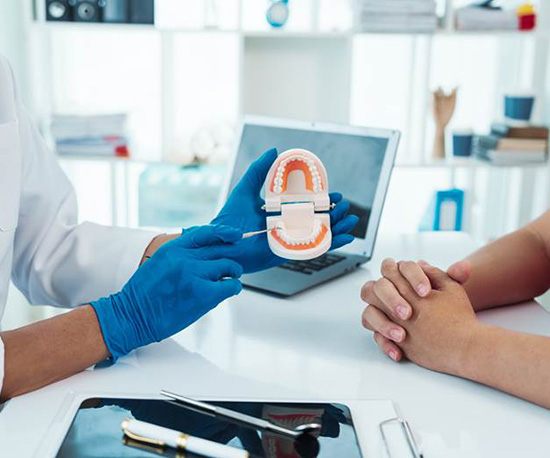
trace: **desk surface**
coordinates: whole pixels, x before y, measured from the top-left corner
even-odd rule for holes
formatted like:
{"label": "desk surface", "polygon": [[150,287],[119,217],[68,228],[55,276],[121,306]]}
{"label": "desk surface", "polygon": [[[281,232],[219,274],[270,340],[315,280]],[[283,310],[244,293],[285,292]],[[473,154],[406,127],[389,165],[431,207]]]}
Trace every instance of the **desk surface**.
{"label": "desk surface", "polygon": [[[10,401],[0,415],[0,447],[3,456],[34,456],[49,427],[56,423],[66,409],[67,393],[141,393],[156,394],[162,387],[192,396],[244,398],[297,399],[389,399],[394,401],[397,411],[409,420],[424,447],[426,457],[486,457],[547,456],[550,449],[550,435],[547,428],[550,413],[546,410],[492,389],[458,378],[429,371],[409,363],[395,364],[377,350],[370,334],[361,328],[360,317],[363,306],[359,298],[360,287],[365,280],[375,277],[382,258],[388,256],[404,259],[423,258],[443,267],[473,250],[476,246],[467,236],[456,234],[425,234],[380,241],[374,261],[357,272],[290,299],[280,299],[249,291],[221,306],[191,327],[169,340],[141,349],[122,359],[113,367],[90,370],[48,387]],[[550,336],[550,314],[533,303],[482,313],[480,319],[502,326]]]}

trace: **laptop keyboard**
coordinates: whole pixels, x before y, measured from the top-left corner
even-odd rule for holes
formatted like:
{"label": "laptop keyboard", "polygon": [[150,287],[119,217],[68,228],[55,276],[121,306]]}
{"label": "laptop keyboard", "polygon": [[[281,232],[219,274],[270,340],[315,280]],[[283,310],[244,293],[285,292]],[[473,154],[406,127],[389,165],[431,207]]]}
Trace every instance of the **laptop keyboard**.
{"label": "laptop keyboard", "polygon": [[289,261],[279,267],[281,268],[309,275],[322,270],[335,264],[345,259],[345,256],[334,254],[326,254],[312,260],[298,261]]}

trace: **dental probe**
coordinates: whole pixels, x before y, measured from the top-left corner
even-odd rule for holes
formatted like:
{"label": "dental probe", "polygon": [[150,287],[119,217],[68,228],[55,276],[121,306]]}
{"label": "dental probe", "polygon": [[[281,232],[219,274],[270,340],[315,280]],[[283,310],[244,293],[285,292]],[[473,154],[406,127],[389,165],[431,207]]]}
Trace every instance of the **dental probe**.
{"label": "dental probe", "polygon": [[243,234],[242,239],[245,239],[266,233],[274,229],[279,229],[282,227],[278,226],[275,226],[274,228],[257,231],[249,232]]}
{"label": "dental probe", "polygon": [[266,233],[272,229],[266,229],[264,230],[256,231],[244,233],[242,237],[242,239],[246,239],[249,238]]}
{"label": "dental probe", "polygon": [[309,435],[313,435],[321,432],[322,425],[318,423],[310,423],[299,425],[292,429],[271,422],[265,419],[256,417],[237,411],[222,407],[202,401],[195,400],[166,390],[161,390],[160,394],[165,397],[169,398],[171,403],[192,410],[197,410],[211,416],[218,417],[223,417],[248,426],[261,430],[296,439]]}
{"label": "dental probe", "polygon": [[[298,202],[284,202],[280,204],[282,205],[299,203],[309,203],[306,201],[302,202],[296,201]],[[335,203],[331,203],[329,206],[329,210],[335,209],[336,205]],[[262,205],[261,210],[265,211],[266,209],[266,204]]]}

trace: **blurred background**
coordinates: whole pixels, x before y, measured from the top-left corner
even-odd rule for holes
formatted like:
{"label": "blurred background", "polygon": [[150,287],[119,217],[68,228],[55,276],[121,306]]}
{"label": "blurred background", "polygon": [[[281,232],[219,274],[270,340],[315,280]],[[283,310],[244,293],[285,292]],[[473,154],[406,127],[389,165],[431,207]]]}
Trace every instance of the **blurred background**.
{"label": "blurred background", "polygon": [[[403,135],[380,229],[382,237],[428,230],[461,230],[484,242],[518,227],[550,207],[550,171],[547,164],[547,129],[550,119],[550,2],[510,1],[480,2],[441,0],[239,0],[1,0],[0,5],[0,53],[8,56],[17,78],[19,94],[74,185],[79,199],[80,220],[127,226],[158,227],[166,230],[209,222],[215,212],[243,114],[251,114],[399,129]],[[493,138],[508,137],[508,127],[517,127],[523,143],[513,143],[503,155]],[[451,224],[435,221],[434,208],[447,200],[453,201]],[[454,110],[448,124],[434,116],[434,108],[452,98]],[[518,100],[532,104],[528,117],[512,113]],[[434,139],[443,127],[445,151],[434,151]],[[18,322],[8,309],[7,327]]]}

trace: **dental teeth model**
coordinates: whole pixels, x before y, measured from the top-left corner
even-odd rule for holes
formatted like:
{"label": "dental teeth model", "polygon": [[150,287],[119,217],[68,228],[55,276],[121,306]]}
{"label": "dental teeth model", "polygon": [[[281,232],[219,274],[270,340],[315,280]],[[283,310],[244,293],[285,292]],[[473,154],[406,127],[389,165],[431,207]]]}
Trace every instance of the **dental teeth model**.
{"label": "dental teeth model", "polygon": [[274,254],[286,259],[297,260],[306,260],[315,258],[322,255],[330,248],[332,241],[329,216],[330,202],[328,191],[328,179],[326,170],[319,158],[309,151],[301,149],[291,149],[279,155],[269,171],[265,182],[266,196],[266,212],[271,213],[281,213],[267,217],[268,241],[270,248]]}

